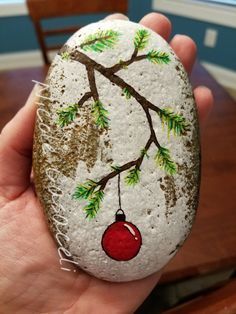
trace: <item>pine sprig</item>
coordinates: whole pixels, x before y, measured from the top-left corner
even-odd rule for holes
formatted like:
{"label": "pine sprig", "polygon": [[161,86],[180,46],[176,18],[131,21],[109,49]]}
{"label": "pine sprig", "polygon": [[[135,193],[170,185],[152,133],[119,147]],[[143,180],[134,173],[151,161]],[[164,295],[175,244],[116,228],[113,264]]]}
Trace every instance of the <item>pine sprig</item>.
{"label": "pine sprig", "polygon": [[128,174],[125,178],[125,183],[130,186],[133,186],[137,184],[140,180],[140,172],[141,172],[138,168],[134,167],[136,168],[129,170]]}
{"label": "pine sprig", "polygon": [[100,100],[96,100],[98,101],[95,101],[92,107],[92,115],[95,121],[96,125],[102,129],[107,128],[108,126],[109,119],[108,116],[108,112],[104,107],[101,101]]}
{"label": "pine sprig", "polygon": [[89,197],[89,202],[83,209],[86,213],[86,218],[90,218],[91,219],[96,217],[96,215],[100,208],[100,205],[104,197],[104,192],[100,190],[99,190],[95,192],[94,192],[90,198]]}
{"label": "pine sprig", "polygon": [[168,53],[155,50],[152,50],[147,53],[147,59],[151,62],[155,64],[168,64],[170,62],[170,58]]}
{"label": "pine sprig", "polygon": [[148,149],[143,148],[145,149],[142,149],[140,153],[142,157],[146,157],[145,156],[149,159],[150,156],[148,155],[147,150]]}
{"label": "pine sprig", "polygon": [[96,181],[91,180],[89,180],[84,183],[77,186],[75,191],[73,195],[73,199],[81,200],[83,199],[88,200],[88,201],[87,205],[82,209],[86,212],[86,218],[94,218],[100,208],[101,203],[104,197],[104,192],[101,190],[96,190],[99,186]]}
{"label": "pine sprig", "polygon": [[135,48],[139,50],[143,50],[147,46],[150,34],[147,29],[141,29],[139,30],[135,33],[134,42],[134,44]]}
{"label": "pine sprig", "polygon": [[58,117],[57,124],[61,127],[67,126],[68,125],[72,122],[73,122],[76,117],[76,116],[78,109],[78,105],[76,104],[75,104],[68,106],[68,107],[57,110]]}
{"label": "pine sprig", "polygon": [[111,169],[117,171],[117,172],[121,170],[121,167],[118,165],[111,165]]}
{"label": "pine sprig", "polygon": [[83,199],[87,199],[92,196],[94,192],[97,187],[97,183],[96,182],[92,180],[88,180],[83,184],[81,184],[77,186],[72,198],[80,200]]}
{"label": "pine sprig", "polygon": [[118,63],[118,64],[122,66],[123,69],[127,69],[128,67],[129,66],[125,65],[125,61],[121,59],[120,59]]}
{"label": "pine sprig", "polygon": [[128,88],[126,87],[122,90],[127,100],[131,98],[131,94]]}
{"label": "pine sprig", "polygon": [[177,169],[176,165],[172,159],[171,159],[169,150],[168,149],[164,147],[160,147],[157,152],[155,156],[155,160],[157,165],[164,170],[170,175],[174,175],[176,173]]}
{"label": "pine sprig", "polygon": [[158,113],[159,116],[161,120],[162,124],[167,126],[169,132],[173,131],[174,134],[178,136],[183,135],[188,131],[188,123],[187,123],[185,118],[181,115],[179,115],[173,112],[171,109],[167,108],[165,109],[161,109]]}
{"label": "pine sprig", "polygon": [[66,61],[70,60],[70,56],[69,52],[65,51],[66,52],[61,53],[61,58]]}
{"label": "pine sprig", "polygon": [[111,30],[104,30],[98,32],[94,34],[89,35],[85,40],[79,47],[85,51],[92,51],[100,53],[109,48],[113,48],[118,41],[118,39],[120,35],[118,32]]}

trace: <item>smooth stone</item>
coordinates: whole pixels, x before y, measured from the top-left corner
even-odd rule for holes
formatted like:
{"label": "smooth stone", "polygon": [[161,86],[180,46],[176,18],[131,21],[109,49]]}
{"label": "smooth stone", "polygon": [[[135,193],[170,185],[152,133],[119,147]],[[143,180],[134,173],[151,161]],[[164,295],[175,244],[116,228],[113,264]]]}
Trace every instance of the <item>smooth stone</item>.
{"label": "smooth stone", "polygon": [[190,231],[194,218],[198,201],[200,169],[200,154],[197,112],[191,86],[184,68],[166,41],[152,31],[138,24],[127,21],[101,21],[82,28],[71,37],[56,56],[50,68],[42,90],[38,106],[34,144],[33,165],[37,193],[45,212],[51,230],[57,243],[61,268],[70,271],[83,270],[101,279],[120,282],[143,278],[162,269],[182,245]]}

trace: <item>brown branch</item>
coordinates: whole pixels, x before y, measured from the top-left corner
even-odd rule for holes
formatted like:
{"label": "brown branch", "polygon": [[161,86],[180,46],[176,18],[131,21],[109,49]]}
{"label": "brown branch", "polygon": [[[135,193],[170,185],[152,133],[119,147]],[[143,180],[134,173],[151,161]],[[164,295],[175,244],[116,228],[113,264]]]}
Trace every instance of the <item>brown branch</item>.
{"label": "brown branch", "polygon": [[112,71],[114,73],[115,73],[131,64],[134,62],[136,62],[147,58],[147,55],[133,56],[132,54],[132,56],[129,60],[125,61],[122,61],[109,68],[108,69]]}
{"label": "brown branch", "polygon": [[115,74],[112,73],[103,68],[101,69],[98,68],[98,71],[106,77],[113,83],[122,88],[122,89],[127,88],[129,92],[137,101],[139,103],[143,106],[142,107],[148,108],[155,111],[157,113],[161,111],[161,109],[154,105],[150,102],[143,96],[136,91],[132,86],[125,82],[125,81]]}
{"label": "brown branch", "polygon": [[70,56],[71,60],[77,61],[85,65],[86,68],[91,67],[95,70],[96,70],[108,79],[113,83],[122,88],[122,89],[127,88],[132,96],[144,107],[147,107],[152,110],[158,113],[162,110],[161,109],[154,105],[144,97],[135,90],[132,86],[127,83],[121,78],[115,74],[113,72],[110,68],[107,68],[93,60],[85,54],[80,51],[76,50],[72,50],[68,47],[65,46],[61,51],[60,54],[64,51],[70,52]]}
{"label": "brown branch", "polygon": [[[94,100],[98,100],[99,97],[96,85],[94,71],[96,70],[112,82],[118,86],[123,89],[127,88],[129,92],[137,101],[142,107],[146,115],[149,126],[150,132],[150,136],[145,146],[144,150],[147,152],[153,142],[159,149],[161,147],[157,139],[153,126],[152,119],[150,114],[149,109],[158,113],[162,110],[150,102],[143,96],[136,91],[132,86],[127,83],[121,78],[114,73],[120,69],[125,65],[131,64],[133,62],[146,58],[147,55],[137,56],[138,51],[139,50],[135,49],[130,59],[115,65],[111,68],[107,68],[91,59],[85,54],[77,50],[74,51],[70,51],[69,47],[64,46],[60,53],[62,53],[64,49],[67,51],[69,50],[71,60],[79,61],[80,63],[84,64],[87,70],[88,78],[92,95]],[[100,190],[104,190],[105,187],[108,181],[120,173],[129,169],[134,166],[140,170],[141,165],[143,161],[145,155],[143,152],[140,157],[135,160],[131,161],[127,163],[115,170],[110,173],[97,182],[97,185],[100,185]]]}
{"label": "brown branch", "polygon": [[150,136],[144,148],[144,153],[141,154],[140,157],[135,160],[131,161],[127,163],[122,166],[118,167],[118,169],[113,171],[104,177],[99,181],[98,180],[97,184],[100,185],[100,190],[104,190],[106,185],[109,180],[116,176],[120,173],[129,169],[134,166],[135,166],[136,169],[140,170],[145,154],[149,149],[152,143],[153,143],[159,148],[161,147],[156,137],[155,131],[154,131],[152,123],[152,118],[147,108],[146,116],[147,115],[150,128],[151,132]]}
{"label": "brown branch", "polygon": [[83,96],[78,102],[77,104],[80,108],[84,103],[85,102],[91,97],[92,97],[92,92],[90,91],[91,92],[86,92]]}
{"label": "brown branch", "polygon": [[92,96],[94,100],[94,101],[98,101],[99,97],[99,95],[97,89],[95,78],[95,74],[94,69],[90,66],[86,66],[87,74],[89,83]]}
{"label": "brown branch", "polygon": [[138,52],[138,48],[136,46],[131,57],[131,59],[133,59],[137,56]]}
{"label": "brown branch", "polygon": [[[140,157],[135,160],[129,162],[121,166],[116,170],[113,171],[104,177],[99,181],[98,180],[97,185],[100,185],[100,190],[104,190],[105,187],[108,181],[116,176],[120,173],[129,169],[134,166],[138,169],[140,170],[141,165],[143,161],[145,154],[141,154]],[[149,151],[148,150],[153,142],[154,142],[153,135],[151,134],[145,146],[144,150],[147,151]]]}
{"label": "brown branch", "polygon": [[152,119],[150,113],[148,109],[145,109],[146,116],[148,121],[151,134],[151,137],[153,142],[153,144],[154,142],[157,147],[158,148],[162,147],[161,146],[158,141],[156,135],[156,134],[153,127]]}
{"label": "brown branch", "polygon": [[123,61],[123,60],[109,68],[108,69],[115,73],[120,70],[126,67],[134,62],[136,62],[147,58],[147,54],[145,55],[143,55],[137,56],[138,52],[138,48],[135,48],[131,57],[129,60]]}

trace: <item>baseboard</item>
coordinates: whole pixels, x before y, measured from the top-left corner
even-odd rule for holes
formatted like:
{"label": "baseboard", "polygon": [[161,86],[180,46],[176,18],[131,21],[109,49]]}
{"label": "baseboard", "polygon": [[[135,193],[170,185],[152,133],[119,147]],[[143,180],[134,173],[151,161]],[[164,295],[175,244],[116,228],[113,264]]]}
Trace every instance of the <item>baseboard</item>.
{"label": "baseboard", "polygon": [[[12,53],[0,54],[0,71],[15,69],[41,66],[43,65],[43,61],[42,56],[40,50],[32,50],[30,51],[16,52]],[[56,53],[57,52],[50,52],[48,57],[52,60]]]}
{"label": "baseboard", "polygon": [[207,70],[216,80],[218,83],[227,88],[234,89],[236,90],[236,71],[233,71],[223,67],[208,62],[202,61],[201,63]]}

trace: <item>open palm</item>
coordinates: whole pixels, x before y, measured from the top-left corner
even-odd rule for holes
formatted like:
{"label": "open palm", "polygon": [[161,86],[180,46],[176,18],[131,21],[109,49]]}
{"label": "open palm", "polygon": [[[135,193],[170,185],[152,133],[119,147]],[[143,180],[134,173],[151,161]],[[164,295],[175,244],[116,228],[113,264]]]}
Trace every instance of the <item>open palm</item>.
{"label": "open palm", "polygon": [[[66,272],[61,270],[56,245],[51,236],[41,207],[34,191],[34,186],[30,179],[31,169],[32,142],[36,105],[35,105],[37,85],[32,92],[26,104],[6,126],[3,130],[0,137],[0,242],[1,246],[0,259],[0,313],[85,313],[132,313],[143,301],[158,281],[159,274],[155,274],[142,280],[126,283],[110,283],[95,278],[79,270],[75,272]],[[171,45],[181,60],[189,73],[195,60],[196,46],[190,38],[178,34],[171,40]],[[140,23],[156,31],[167,40],[171,31],[171,25],[168,19],[160,14],[152,13],[145,16]],[[197,87],[194,92],[201,121],[205,118],[210,109],[213,101],[211,93],[206,87]],[[108,18],[125,18],[119,15],[113,15]]]}

